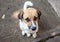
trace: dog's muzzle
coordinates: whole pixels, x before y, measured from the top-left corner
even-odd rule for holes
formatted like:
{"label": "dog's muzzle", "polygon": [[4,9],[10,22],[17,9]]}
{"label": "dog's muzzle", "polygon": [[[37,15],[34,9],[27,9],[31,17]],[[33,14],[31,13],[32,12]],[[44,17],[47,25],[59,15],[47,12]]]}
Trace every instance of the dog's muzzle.
{"label": "dog's muzzle", "polygon": [[36,30],[36,26],[33,22],[31,26],[29,26],[29,30],[30,28],[33,32],[34,31]]}
{"label": "dog's muzzle", "polygon": [[36,30],[36,27],[33,27],[32,29],[33,31]]}
{"label": "dog's muzzle", "polygon": [[36,29],[36,27],[30,26],[29,25],[29,29],[33,31],[37,30]]}

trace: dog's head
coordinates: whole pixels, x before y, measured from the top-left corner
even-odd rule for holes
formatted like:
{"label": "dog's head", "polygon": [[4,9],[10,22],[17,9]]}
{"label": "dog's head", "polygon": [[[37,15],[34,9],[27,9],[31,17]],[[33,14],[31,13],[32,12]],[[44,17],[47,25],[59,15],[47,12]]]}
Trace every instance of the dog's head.
{"label": "dog's head", "polygon": [[24,21],[24,22],[28,27],[30,29],[33,31],[37,30],[35,29],[38,28],[38,20],[40,19],[41,13],[39,10],[32,8],[28,8],[28,9],[21,11],[19,15],[18,14],[18,18],[22,21]]}

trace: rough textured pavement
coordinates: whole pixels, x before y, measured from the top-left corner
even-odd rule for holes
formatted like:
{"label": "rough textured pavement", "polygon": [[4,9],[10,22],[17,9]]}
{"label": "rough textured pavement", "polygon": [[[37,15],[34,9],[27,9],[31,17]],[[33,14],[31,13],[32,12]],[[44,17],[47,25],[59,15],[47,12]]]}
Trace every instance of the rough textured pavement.
{"label": "rough textured pavement", "polygon": [[[16,15],[15,17],[16,12],[14,15],[14,12],[19,11],[17,10],[22,9],[24,2],[28,0],[0,0],[0,42],[35,42],[47,37],[53,35],[55,32],[55,34],[60,32],[60,19],[57,14],[52,7],[48,2],[47,0],[37,0],[39,1],[35,0],[29,0],[32,1],[34,3],[34,7],[36,7],[40,10],[41,10],[42,13],[39,26],[40,26],[39,29],[38,34],[37,32],[38,35],[36,39],[31,38],[33,37],[27,38],[25,35],[25,37],[21,35],[21,30],[19,29],[18,20],[16,17],[15,19]],[[6,18],[2,19],[1,18],[3,15],[4,13],[5,17]]]}
{"label": "rough textured pavement", "polygon": [[47,42],[60,42],[60,36],[57,36],[53,38],[46,41]]}
{"label": "rough textured pavement", "polygon": [[54,8],[60,18],[60,0],[48,0],[49,4],[50,2],[51,4]]}

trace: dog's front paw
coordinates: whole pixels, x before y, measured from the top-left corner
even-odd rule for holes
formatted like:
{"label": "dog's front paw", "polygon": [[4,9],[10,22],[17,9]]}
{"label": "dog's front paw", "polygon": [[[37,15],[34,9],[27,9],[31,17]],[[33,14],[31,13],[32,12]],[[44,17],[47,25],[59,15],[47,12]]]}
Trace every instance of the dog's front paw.
{"label": "dog's front paw", "polygon": [[22,33],[23,37],[25,34],[25,32],[23,30]]}
{"label": "dog's front paw", "polygon": [[33,37],[36,38],[37,34],[35,33],[34,32]]}
{"label": "dog's front paw", "polygon": [[32,34],[28,34],[27,32],[27,37],[30,37],[31,35]]}

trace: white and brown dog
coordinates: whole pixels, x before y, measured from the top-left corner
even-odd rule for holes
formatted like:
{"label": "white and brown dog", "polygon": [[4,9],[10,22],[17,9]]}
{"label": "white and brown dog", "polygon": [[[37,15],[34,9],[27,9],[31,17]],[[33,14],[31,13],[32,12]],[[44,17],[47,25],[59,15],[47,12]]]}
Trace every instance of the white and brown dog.
{"label": "white and brown dog", "polygon": [[[40,19],[41,13],[40,11],[34,8],[31,8],[33,5],[34,4],[30,1],[26,1],[24,4],[24,6],[22,10],[18,16],[19,20],[20,29],[22,30],[22,35],[25,35],[26,33],[27,37],[30,37],[31,35],[31,33],[34,38],[36,38],[37,34],[36,33],[38,30],[38,20]],[[30,7],[30,6],[31,6],[31,7]]]}

